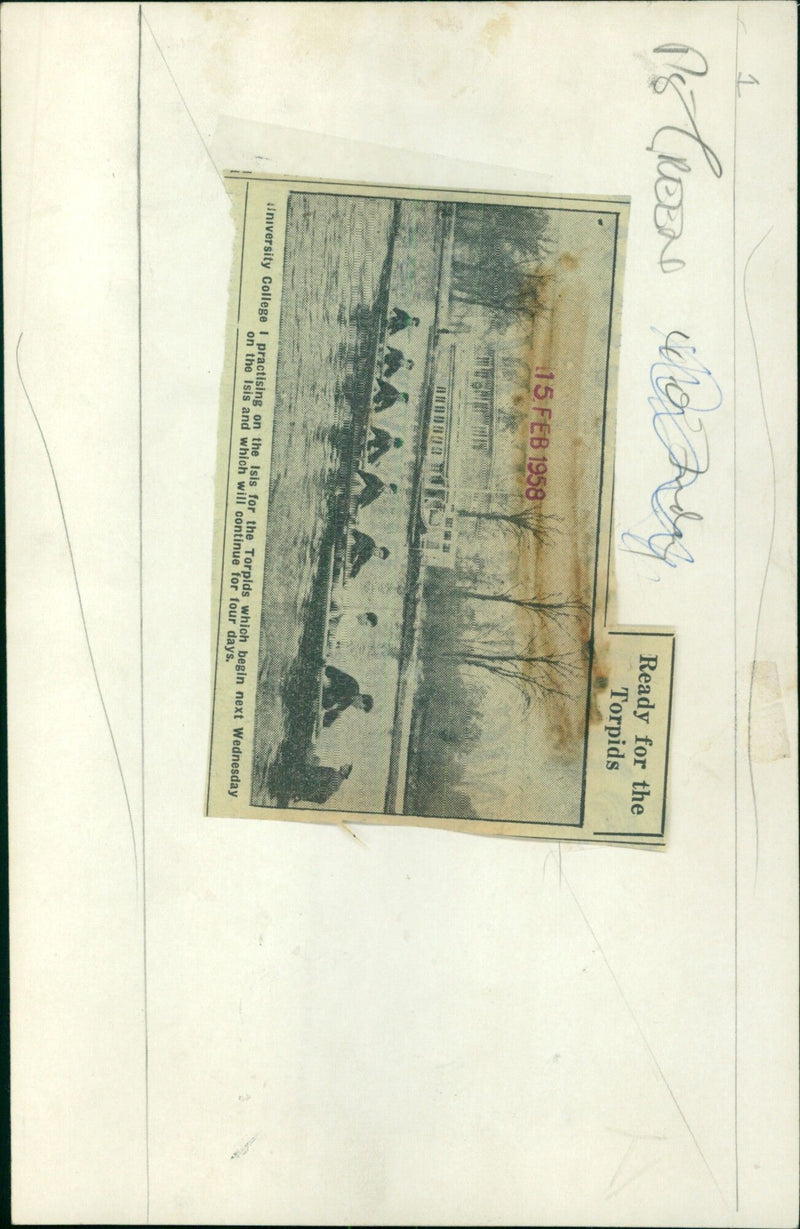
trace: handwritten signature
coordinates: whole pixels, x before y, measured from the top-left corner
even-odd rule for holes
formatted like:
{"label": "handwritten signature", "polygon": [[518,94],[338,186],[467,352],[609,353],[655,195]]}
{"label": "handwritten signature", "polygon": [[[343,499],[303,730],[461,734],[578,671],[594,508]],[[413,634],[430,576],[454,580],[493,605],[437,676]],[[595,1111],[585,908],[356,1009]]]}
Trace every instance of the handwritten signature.
{"label": "handwritten signature", "polygon": [[652,394],[648,399],[653,415],[653,427],[676,471],[675,475],[658,486],[651,497],[651,511],[641,525],[622,533],[622,547],[631,553],[643,555],[674,568],[681,562],[691,563],[695,560],[685,542],[682,522],[702,520],[700,513],[685,509],[682,502],[683,493],[708,471],[710,463],[709,447],[703,416],[719,408],[723,399],[719,386],[710,372],[697,357],[688,335],[676,329],[665,334],[654,328],[652,332],[664,341],[659,347],[659,359],[651,365],[650,380]]}
{"label": "handwritten signature", "polygon": [[667,135],[688,139],[702,156],[716,178],[720,178],[724,172],[720,160],[700,134],[697,121],[697,107],[693,88],[687,86],[687,78],[702,78],[708,73],[708,62],[701,52],[682,44],[664,44],[654,49],[654,54],[672,56],[665,66],[676,71],[653,78],[651,84],[653,91],[660,96],[670,90],[679,100],[683,112],[684,128],[674,124],[663,124],[656,132],[647,150],[657,156],[657,176],[654,188],[656,200],[653,216],[654,225],[660,237],[666,240],[659,257],[659,266],[664,273],[676,272],[685,267],[685,260],[668,252],[684,230],[684,178],[692,169],[689,159],[676,153],[674,144]]}

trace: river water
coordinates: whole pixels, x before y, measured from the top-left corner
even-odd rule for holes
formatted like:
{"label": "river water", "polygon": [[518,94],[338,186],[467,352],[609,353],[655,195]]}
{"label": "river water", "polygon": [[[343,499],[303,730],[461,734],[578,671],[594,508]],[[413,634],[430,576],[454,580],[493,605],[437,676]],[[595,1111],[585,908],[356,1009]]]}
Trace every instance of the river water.
{"label": "river water", "polygon": [[[347,392],[357,334],[356,316],[373,306],[389,244],[394,202],[387,199],[297,193],[290,196],[281,316],[261,623],[252,802],[259,806],[276,803],[269,772],[292,720],[282,690],[298,655],[312,600],[321,554],[330,538],[329,508],[352,408]],[[391,378],[395,386],[409,392],[409,399],[376,416],[376,425],[403,439],[403,447],[391,450],[373,469],[387,483],[397,483],[397,496],[386,492],[358,515],[358,529],[391,549],[388,560],[373,558],[347,587],[344,598],[350,612],[328,647],[326,660],[356,677],[362,692],[373,695],[373,710],[367,714],[351,708],[319,736],[313,751],[324,765],[353,764],[351,774],[327,805],[339,810],[381,810],[386,781],[397,680],[397,660],[406,566],[405,539],[415,455],[420,390],[435,290],[436,204],[407,201],[400,206],[388,302],[420,317],[420,327],[400,331],[392,340],[415,365]],[[356,616],[366,610],[378,615],[376,627],[361,625]]]}

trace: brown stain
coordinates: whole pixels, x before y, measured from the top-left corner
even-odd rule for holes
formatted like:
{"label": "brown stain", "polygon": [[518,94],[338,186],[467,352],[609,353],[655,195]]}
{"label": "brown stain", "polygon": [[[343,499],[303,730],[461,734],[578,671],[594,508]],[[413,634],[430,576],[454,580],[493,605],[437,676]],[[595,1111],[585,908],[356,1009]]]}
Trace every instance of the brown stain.
{"label": "brown stain", "polygon": [[500,42],[510,34],[511,26],[511,20],[508,12],[504,12],[486,22],[480,34],[480,40],[493,57],[496,53]]}
{"label": "brown stain", "polygon": [[206,3],[201,6],[202,17],[208,29],[202,33],[205,59],[205,74],[209,82],[218,89],[225,91],[231,88],[236,72],[234,48],[246,39],[251,15],[237,5],[220,5],[216,3]]}
{"label": "brown stain", "polygon": [[463,27],[463,23],[460,18],[452,8],[448,5],[442,5],[437,7],[433,14],[433,20],[435,25],[439,28],[445,31],[459,32]]}
{"label": "brown stain", "polygon": [[595,630],[594,651],[592,663],[592,683],[589,713],[589,724],[595,726],[602,725],[604,718],[598,704],[598,697],[608,689],[611,670],[611,640],[603,628],[598,626]]}
{"label": "brown stain", "polygon": [[[516,577],[522,590],[539,598],[591,600],[594,556],[593,543],[597,503],[587,484],[587,469],[598,448],[594,434],[575,430],[570,420],[570,410],[586,393],[583,384],[588,336],[590,291],[580,273],[580,257],[563,252],[550,268],[537,276],[539,298],[550,309],[536,311],[523,357],[531,372],[529,387],[521,387],[514,400],[532,403],[536,368],[555,372],[546,499],[533,506],[547,515],[561,518],[553,541],[541,543],[528,534],[516,552]],[[582,750],[585,724],[584,682],[591,632],[591,613],[587,611],[558,623],[539,617],[536,627],[536,653],[544,656],[569,654],[567,660],[577,668],[577,676],[567,683],[568,696],[549,695],[545,703],[554,745],[568,756]],[[608,651],[596,645],[592,673],[595,680],[608,676]],[[530,620],[525,610],[516,612],[520,637],[529,634]],[[593,701],[590,719],[600,719]],[[527,438],[528,417],[520,428]]]}
{"label": "brown stain", "polygon": [[[374,19],[372,5],[346,4],[315,3],[280,6],[283,12],[293,19],[286,27],[287,53],[299,66],[304,66],[307,71],[333,71],[334,67],[346,63],[353,50],[363,39]],[[401,24],[407,29],[408,20],[405,14],[400,13]]]}
{"label": "brown stain", "polygon": [[777,663],[773,661],[754,661],[752,665],[751,688],[749,710],[749,751],[753,763],[763,764],[772,763],[791,755]]}

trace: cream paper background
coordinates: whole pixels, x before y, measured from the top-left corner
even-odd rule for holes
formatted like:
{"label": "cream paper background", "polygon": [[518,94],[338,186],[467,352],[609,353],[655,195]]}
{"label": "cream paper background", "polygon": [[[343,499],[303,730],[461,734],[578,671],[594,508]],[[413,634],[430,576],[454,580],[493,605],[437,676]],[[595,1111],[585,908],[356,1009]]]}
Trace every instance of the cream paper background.
{"label": "cream paper background", "polygon": [[[794,624],[794,9],[787,4],[144,5],[141,46],[141,254],[137,242],[137,6],[6,4],[2,12],[11,861],[14,1215],[17,1222],[306,1223],[794,1224],[797,1186],[796,759]],[[357,829],[358,841],[335,827],[202,818],[209,698],[209,603],[215,439],[233,225],[209,149],[223,115],[316,134],[300,168],[284,136],[270,170],[342,176],[340,139],[396,148],[405,181],[411,152],[427,154],[420,182],[465,182],[437,156],[484,164],[471,185],[632,196],[623,312],[616,471],[617,532],[634,524],[668,470],[646,406],[656,329],[683,328],[724,390],[725,402],[708,426],[712,466],[691,495],[704,520],[688,528],[697,562],[662,575],[618,551],[619,621],[677,628],[669,852],[564,846],[390,827]],[[696,88],[698,124],[724,166],[718,181],[695,159],[688,179],[682,273],[661,275],[651,214],[655,165],[646,145],[680,111],[649,89],[656,45],[679,41],[701,49],[711,68]],[[93,676],[53,476],[14,362],[19,335],[19,365],[56,471],[95,664],[129,793],[130,817]],[[346,146],[364,177],[385,178],[394,156]],[[752,660],[772,688],[749,701]]]}

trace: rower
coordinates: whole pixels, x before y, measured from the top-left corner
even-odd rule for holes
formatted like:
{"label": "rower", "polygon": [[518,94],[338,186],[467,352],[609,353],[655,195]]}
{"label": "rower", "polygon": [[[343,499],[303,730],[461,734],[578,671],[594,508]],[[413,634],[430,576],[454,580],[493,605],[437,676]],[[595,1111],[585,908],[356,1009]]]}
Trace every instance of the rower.
{"label": "rower", "polygon": [[376,475],[364,470],[357,470],[356,474],[363,485],[355,497],[355,511],[365,508],[376,500],[387,489],[393,494],[397,495],[398,489],[397,484],[393,482],[386,484]]}
{"label": "rower", "polygon": [[328,621],[329,631],[340,630],[343,621],[346,628],[349,621],[354,620],[359,626],[375,628],[378,624],[378,615],[372,611],[362,611],[356,614],[352,608],[339,609],[332,606]]}
{"label": "rower", "polygon": [[366,713],[371,712],[373,705],[372,695],[361,694],[357,679],[333,666],[325,666],[325,681],[323,685],[322,704],[325,711],[323,719],[323,728],[329,728],[348,707],[354,707]]}
{"label": "rower", "polygon": [[321,805],[327,802],[349,776],[352,770],[352,764],[343,765],[338,768],[324,765],[315,754],[310,762],[304,765],[296,795],[296,800]]}
{"label": "rower", "polygon": [[373,465],[393,447],[398,448],[402,447],[404,441],[399,437],[392,437],[391,432],[372,426],[370,430],[373,437],[367,444],[367,462]]}
{"label": "rower", "polygon": [[374,539],[368,535],[353,529],[353,545],[351,556],[349,578],[353,579],[357,576],[363,566],[376,554],[383,560],[387,559],[390,553],[387,547],[383,546],[378,547]]}
{"label": "rower", "polygon": [[406,310],[395,307],[388,318],[387,323],[387,329],[390,335],[409,327],[418,327],[420,323],[419,317],[412,317]]}
{"label": "rower", "polygon": [[388,347],[384,353],[383,362],[384,375],[388,377],[392,376],[396,373],[403,367],[407,370],[412,370],[414,366],[413,360],[405,358],[404,354],[398,348],[392,347]]}
{"label": "rower", "polygon": [[392,406],[399,400],[405,403],[409,402],[409,395],[406,391],[401,393],[395,386],[382,379],[377,379],[378,393],[374,400],[373,405],[376,412],[380,412]]}

